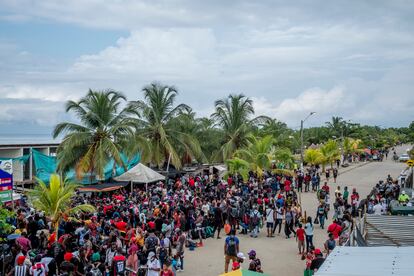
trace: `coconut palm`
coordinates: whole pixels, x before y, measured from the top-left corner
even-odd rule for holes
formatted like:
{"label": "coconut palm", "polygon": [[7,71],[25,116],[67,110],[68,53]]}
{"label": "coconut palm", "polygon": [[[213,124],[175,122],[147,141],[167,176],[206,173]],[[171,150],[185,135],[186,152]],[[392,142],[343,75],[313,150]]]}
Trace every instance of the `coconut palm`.
{"label": "coconut palm", "polygon": [[324,163],[324,157],[321,152],[320,149],[314,149],[310,148],[306,150],[304,156],[304,161],[309,164],[314,165],[316,165]]}
{"label": "coconut palm", "polygon": [[340,136],[346,123],[343,119],[342,117],[337,117],[333,116],[331,121],[330,122],[326,122],[327,127],[331,129],[333,135],[335,135],[338,137]]}
{"label": "coconut palm", "polygon": [[239,149],[235,152],[235,156],[240,158],[248,162],[251,170],[255,171],[259,176],[264,172],[262,171],[270,168],[271,160],[270,155],[274,142],[274,138],[270,135],[261,138],[257,138],[251,135],[248,140],[248,144],[246,147]]}
{"label": "coconut palm", "polygon": [[272,150],[272,154],[271,154],[274,158],[275,161],[279,164],[280,164],[280,167],[287,169],[294,169],[295,159],[290,149],[288,148],[276,148]]}
{"label": "coconut palm", "polygon": [[235,157],[236,158],[226,160],[226,162],[228,169],[229,174],[233,175],[238,174],[242,176],[244,180],[247,180],[248,178],[249,166],[250,166],[248,162],[242,159]]}
{"label": "coconut palm", "polygon": [[216,124],[222,128],[224,132],[224,141],[220,151],[222,160],[226,160],[232,157],[233,153],[243,147],[247,146],[251,127],[253,123],[263,120],[268,117],[261,116],[251,119],[254,114],[253,101],[242,94],[230,95],[226,98],[215,101],[215,111],[211,116],[216,122]]}
{"label": "coconut palm", "polygon": [[144,137],[149,142],[149,160],[160,167],[162,167],[168,158],[171,157],[171,163],[177,168],[182,167],[182,157],[179,152],[180,149],[184,149],[185,154],[194,158],[201,158],[201,149],[198,140],[190,133],[185,130],[181,131],[176,128],[177,124],[174,120],[179,114],[191,112],[191,108],[184,104],[174,105],[178,92],[174,87],[164,85],[157,83],[153,83],[143,88],[144,96],[144,101],[139,100],[131,102],[129,106],[134,111],[137,116],[136,120],[136,130],[138,137]]}
{"label": "coconut palm", "polygon": [[104,166],[113,158],[116,164],[124,165],[121,156],[121,152],[124,148],[132,134],[132,122],[129,117],[130,110],[126,108],[121,109],[121,104],[127,100],[121,93],[110,90],[106,91],[95,91],[89,90],[86,96],[77,101],[68,101],[66,105],[66,111],[74,114],[80,123],[63,122],[56,125],[53,132],[53,137],[55,138],[62,134],[66,134],[63,139],[57,150],[58,168],[59,171],[65,172],[72,168],[76,168],[77,176],[80,178],[82,174],[87,172],[94,173],[102,179],[104,176]]}
{"label": "coconut palm", "polygon": [[51,175],[49,185],[47,185],[38,178],[38,183],[33,189],[28,191],[29,199],[35,208],[40,211],[43,211],[47,217],[49,217],[55,230],[56,236],[58,235],[58,227],[61,221],[65,218],[67,218],[83,212],[92,212],[96,209],[94,206],[87,204],[79,204],[75,206],[72,205],[72,198],[78,185],[71,183],[61,181],[59,175]]}
{"label": "coconut palm", "polygon": [[323,165],[324,164],[326,163],[330,164],[331,168],[333,168],[333,164],[336,160],[340,158],[340,152],[339,147],[337,141],[333,140],[328,140],[325,144],[321,146],[320,151],[323,157],[324,161]]}

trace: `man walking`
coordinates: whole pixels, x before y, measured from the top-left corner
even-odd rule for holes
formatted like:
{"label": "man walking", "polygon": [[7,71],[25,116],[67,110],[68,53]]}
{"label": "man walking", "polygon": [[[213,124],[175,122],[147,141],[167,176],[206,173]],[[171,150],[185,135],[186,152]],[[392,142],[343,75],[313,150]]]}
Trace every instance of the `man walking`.
{"label": "man walking", "polygon": [[226,238],[224,246],[225,264],[225,273],[229,272],[228,271],[228,268],[230,261],[235,262],[237,261],[237,255],[239,252],[239,240],[235,235],[236,230],[232,229],[230,232],[230,235]]}

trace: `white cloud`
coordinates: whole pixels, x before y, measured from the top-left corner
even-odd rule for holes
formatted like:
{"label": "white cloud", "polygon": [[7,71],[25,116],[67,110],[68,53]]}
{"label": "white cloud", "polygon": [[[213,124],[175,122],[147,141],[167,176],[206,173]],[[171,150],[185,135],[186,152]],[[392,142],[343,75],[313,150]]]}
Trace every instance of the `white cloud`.
{"label": "white cloud", "polygon": [[117,41],[115,46],[111,46],[96,54],[81,56],[75,63],[69,71],[73,73],[90,73],[98,75],[127,74],[134,74],[137,76],[149,76],[173,79],[187,78],[191,75],[195,75],[206,74],[215,63],[216,40],[212,31],[208,29],[189,28],[179,29],[157,29],[152,28],[132,31],[129,37],[121,38]]}
{"label": "white cloud", "polygon": [[311,112],[316,112],[318,118],[318,122],[335,114],[339,114],[353,105],[350,98],[346,96],[345,88],[337,86],[329,90],[324,90],[320,88],[313,88],[305,91],[294,98],[288,98],[283,100],[277,104],[273,103],[264,97],[254,98],[254,107],[257,114],[271,116],[288,123],[292,127],[296,127],[299,121],[305,117]]}
{"label": "white cloud", "polygon": [[0,95],[3,95],[3,98],[12,99],[19,99],[23,100],[34,99],[47,101],[52,102],[61,102],[77,98],[77,95],[81,96],[77,93],[68,89],[63,86],[47,86],[37,87],[30,85],[19,85],[21,86],[5,87],[7,86],[0,87]]}

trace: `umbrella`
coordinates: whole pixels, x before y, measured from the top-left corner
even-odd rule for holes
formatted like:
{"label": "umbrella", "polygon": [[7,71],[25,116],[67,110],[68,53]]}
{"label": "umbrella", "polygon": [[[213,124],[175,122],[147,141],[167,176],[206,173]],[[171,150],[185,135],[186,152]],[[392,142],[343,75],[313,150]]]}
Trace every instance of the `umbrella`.
{"label": "umbrella", "polygon": [[261,273],[256,272],[244,269],[238,269],[238,270],[222,274],[219,276],[269,276],[269,274]]}
{"label": "umbrella", "polygon": [[18,234],[11,234],[7,236],[8,241],[9,240],[13,240],[18,238],[22,235]]}

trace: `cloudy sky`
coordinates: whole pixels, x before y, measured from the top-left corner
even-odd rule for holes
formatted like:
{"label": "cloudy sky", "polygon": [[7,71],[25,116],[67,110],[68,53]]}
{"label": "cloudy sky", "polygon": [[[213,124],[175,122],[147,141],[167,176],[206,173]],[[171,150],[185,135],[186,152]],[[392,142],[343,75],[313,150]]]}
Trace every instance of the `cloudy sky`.
{"label": "cloudy sky", "polygon": [[199,116],[208,116],[213,110],[213,101],[232,93],[242,93],[254,99],[256,113],[272,116],[295,128],[299,126],[299,121],[311,111],[318,112],[306,124],[311,127],[322,124],[332,116],[341,116],[352,121],[383,126],[407,126],[414,118],[414,1],[364,1],[360,0],[328,1],[225,1],[219,0],[201,1],[170,0],[166,1],[110,0],[33,1],[29,0],[0,0],[0,133],[48,133],[56,122],[68,119],[63,110],[64,101],[81,97],[90,88],[96,90],[110,88],[121,91],[130,99],[142,98],[141,88],[154,80],[176,86],[180,92],[179,101],[191,105]]}

